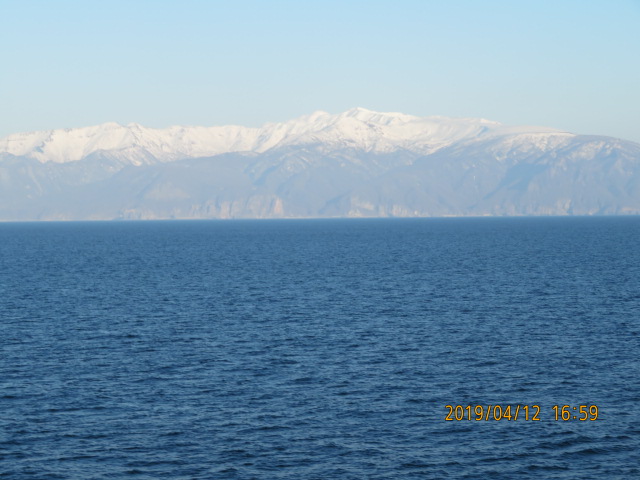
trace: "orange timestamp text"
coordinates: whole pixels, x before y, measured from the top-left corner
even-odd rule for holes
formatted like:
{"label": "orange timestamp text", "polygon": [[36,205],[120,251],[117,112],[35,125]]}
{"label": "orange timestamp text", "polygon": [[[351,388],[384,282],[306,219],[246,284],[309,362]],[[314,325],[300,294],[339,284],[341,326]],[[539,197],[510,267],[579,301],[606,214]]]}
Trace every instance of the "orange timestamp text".
{"label": "orange timestamp text", "polygon": [[[523,405],[519,404],[513,405],[508,404],[506,405],[445,405],[446,412],[445,421],[516,421],[520,420],[525,421],[540,421],[542,409],[539,405]],[[553,405],[550,410],[553,413],[552,418],[556,421],[594,421],[598,420],[599,410],[596,405]]]}

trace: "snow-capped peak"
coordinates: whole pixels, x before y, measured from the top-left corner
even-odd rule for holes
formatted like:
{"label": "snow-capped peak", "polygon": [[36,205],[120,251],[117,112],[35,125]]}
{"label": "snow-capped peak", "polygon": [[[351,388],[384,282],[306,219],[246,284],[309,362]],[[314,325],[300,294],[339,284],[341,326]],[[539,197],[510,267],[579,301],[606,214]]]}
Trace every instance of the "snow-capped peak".
{"label": "snow-capped peak", "polygon": [[318,144],[369,151],[388,152],[402,148],[422,154],[430,153],[457,141],[504,133],[530,133],[553,135],[561,133],[555,130],[530,127],[518,127],[517,132],[496,122],[480,119],[438,117],[420,117],[398,113],[381,113],[358,107],[339,114],[318,111],[286,122],[266,124],[259,128],[236,126],[198,127],[176,126],[161,129],[148,128],[134,122],[125,126],[112,122],[90,127],[15,134],[0,140],[0,152],[36,159],[41,162],[63,163],[80,160],[97,152],[104,152],[130,161],[135,164],[155,160],[163,162],[184,158],[205,157],[224,153],[245,151],[258,153],[290,145]]}

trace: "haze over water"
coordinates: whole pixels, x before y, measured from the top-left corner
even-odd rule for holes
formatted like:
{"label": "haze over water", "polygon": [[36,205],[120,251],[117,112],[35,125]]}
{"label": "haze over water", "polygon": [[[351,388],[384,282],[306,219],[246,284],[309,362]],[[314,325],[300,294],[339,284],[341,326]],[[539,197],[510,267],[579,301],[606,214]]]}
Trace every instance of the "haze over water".
{"label": "haze over water", "polygon": [[[547,478],[551,479],[632,478],[640,475],[640,248],[640,217],[532,218],[182,222],[34,223],[0,224],[0,477],[10,479],[280,479]],[[540,421],[445,421],[446,405],[510,405],[540,405]],[[554,421],[553,405],[598,405],[598,421]]]}

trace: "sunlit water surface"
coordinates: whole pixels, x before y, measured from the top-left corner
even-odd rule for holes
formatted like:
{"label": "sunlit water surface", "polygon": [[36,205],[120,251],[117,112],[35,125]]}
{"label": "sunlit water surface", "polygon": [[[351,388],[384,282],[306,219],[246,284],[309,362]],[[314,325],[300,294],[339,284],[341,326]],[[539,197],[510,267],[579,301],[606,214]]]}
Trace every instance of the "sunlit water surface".
{"label": "sunlit water surface", "polygon": [[[358,220],[0,224],[0,477],[4,479],[335,479],[544,478],[549,479],[640,478],[640,217],[605,218]],[[539,421],[445,421],[446,405],[497,405],[540,405]],[[555,421],[553,405],[598,405],[598,421]]]}

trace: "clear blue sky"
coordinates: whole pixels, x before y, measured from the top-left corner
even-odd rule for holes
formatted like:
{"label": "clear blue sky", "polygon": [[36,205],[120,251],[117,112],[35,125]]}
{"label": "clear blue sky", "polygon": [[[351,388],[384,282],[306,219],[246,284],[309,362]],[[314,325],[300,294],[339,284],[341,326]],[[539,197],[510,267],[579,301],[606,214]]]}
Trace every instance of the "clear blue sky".
{"label": "clear blue sky", "polygon": [[357,106],[382,111],[400,111],[408,114],[483,117],[509,124],[546,125],[579,133],[612,135],[640,142],[640,0],[510,0],[278,1],[132,0],[124,1],[0,0],[0,137],[16,132],[92,125],[109,121],[140,123],[147,126],[241,124],[255,127],[267,121],[282,121],[320,109],[335,113]]}

